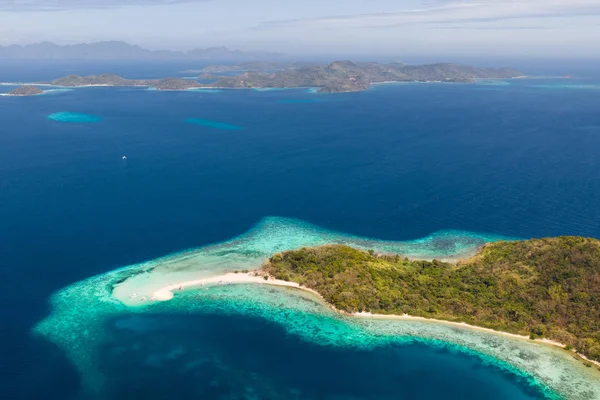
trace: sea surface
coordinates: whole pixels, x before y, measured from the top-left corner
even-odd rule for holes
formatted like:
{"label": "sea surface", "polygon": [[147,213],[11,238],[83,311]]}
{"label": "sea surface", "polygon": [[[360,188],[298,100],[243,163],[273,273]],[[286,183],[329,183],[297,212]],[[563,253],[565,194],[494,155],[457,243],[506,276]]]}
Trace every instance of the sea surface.
{"label": "sea surface", "polygon": [[[555,72],[556,77],[571,72],[573,79],[543,78],[461,84],[384,84],[362,93],[323,95],[305,89],[274,91],[243,90],[163,92],[134,88],[84,88],[21,98],[0,96],[0,397],[8,399],[83,399],[81,373],[62,348],[31,330],[51,312],[49,297],[66,286],[98,274],[184,250],[226,241],[249,231],[266,218],[291,218],[335,232],[383,240],[408,241],[451,230],[475,235],[526,238],[563,235],[600,236],[600,79],[588,66]],[[202,313],[178,313],[174,308],[134,319],[126,311],[107,319],[94,363],[105,379],[100,399],[199,399],[542,399],[542,392],[524,378],[473,355],[420,342],[361,348],[320,345],[289,333],[281,325],[259,316],[220,312],[218,307]],[[46,80],[71,73],[118,72],[129,78],[187,76],[194,65],[69,65],[53,63],[46,66],[7,65],[0,68],[1,82]],[[8,92],[12,86],[0,86],[0,92]]]}

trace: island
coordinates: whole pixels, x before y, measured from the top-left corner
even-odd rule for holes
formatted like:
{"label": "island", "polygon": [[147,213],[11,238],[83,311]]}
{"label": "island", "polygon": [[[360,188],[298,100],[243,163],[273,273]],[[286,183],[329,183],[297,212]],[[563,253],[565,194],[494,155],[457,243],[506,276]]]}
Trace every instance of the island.
{"label": "island", "polygon": [[424,65],[410,65],[398,63],[385,64],[373,63],[354,63],[350,61],[336,61],[326,65],[293,66],[286,69],[273,72],[248,71],[235,76],[224,76],[217,80],[212,86],[223,88],[281,88],[314,87],[325,93],[363,91],[369,89],[372,84],[398,82],[445,82],[472,83],[480,79],[509,79],[523,76],[521,72],[508,68],[480,68],[456,64],[443,63]]}
{"label": "island", "polygon": [[43,93],[43,91],[37,87],[33,86],[24,86],[17,88],[9,92],[8,91],[8,95],[13,96],[29,96],[41,94]]}
{"label": "island", "polygon": [[[367,90],[374,84],[397,82],[417,82],[472,83],[482,79],[510,79],[524,76],[521,72],[508,68],[480,68],[456,64],[445,63],[424,65],[410,65],[398,63],[385,64],[373,63],[354,63],[350,61],[336,61],[326,65],[317,65],[302,63],[287,64],[267,63],[251,63],[228,66],[206,66],[196,79],[169,78],[155,79],[127,79],[114,74],[106,74],[85,76],[73,75],[59,78],[45,84],[67,87],[110,86],[151,87],[160,90],[185,90],[201,88],[252,88],[256,89],[277,88],[318,88],[319,92],[328,93],[357,92]],[[215,73],[219,71],[238,71],[242,69],[247,69],[239,74],[231,76]]]}
{"label": "island", "polygon": [[70,87],[93,86],[146,86],[145,80],[132,80],[124,78],[114,74],[106,74],[82,76],[72,74],[67,76],[56,79],[50,82],[52,85],[59,86]]}
{"label": "island", "polygon": [[87,76],[71,75],[53,80],[49,83],[55,86],[70,87],[86,87],[101,86],[124,87],[151,87],[160,90],[186,90],[203,86],[198,81],[189,79],[175,78],[149,79],[144,80],[134,79],[127,79],[114,74],[102,74],[100,75],[91,75]]}
{"label": "island", "polygon": [[265,278],[294,283],[316,292],[328,303],[337,310],[357,316],[374,315],[411,316],[464,323],[494,330],[528,336],[532,339],[545,338],[565,345],[567,350],[574,350],[596,364],[600,361],[600,240],[577,237],[559,237],[487,244],[472,258],[454,264],[435,260],[431,261],[413,260],[397,255],[363,251],[343,245],[332,245],[283,252],[272,256],[262,269]]}
{"label": "island", "polygon": [[186,90],[198,88],[204,86],[195,80],[176,78],[165,78],[154,81],[147,82],[149,86],[154,88],[158,90],[169,91]]}
{"label": "island", "polygon": [[517,374],[536,387],[546,386],[560,398],[587,400],[600,398],[600,364],[594,365],[594,345],[598,343],[598,299],[599,243],[596,239],[563,238],[516,241],[509,237],[476,233],[444,232],[408,242],[373,239],[331,231],[299,221],[270,216],[234,239],[119,268],[70,285],[53,295],[51,313],[33,329],[63,349],[81,374],[83,387],[96,389],[100,371],[90,355],[103,350],[102,345],[115,316],[124,313],[142,317],[146,313],[217,313],[267,318],[290,334],[321,345],[373,349],[381,345],[421,343],[476,356],[506,371]]}

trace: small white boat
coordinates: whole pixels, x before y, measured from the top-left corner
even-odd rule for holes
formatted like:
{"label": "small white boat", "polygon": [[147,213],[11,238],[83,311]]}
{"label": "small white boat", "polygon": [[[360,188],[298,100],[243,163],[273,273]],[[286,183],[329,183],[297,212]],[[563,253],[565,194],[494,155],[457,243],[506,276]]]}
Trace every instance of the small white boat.
{"label": "small white boat", "polygon": [[128,158],[126,156],[122,156],[122,160],[126,160]]}

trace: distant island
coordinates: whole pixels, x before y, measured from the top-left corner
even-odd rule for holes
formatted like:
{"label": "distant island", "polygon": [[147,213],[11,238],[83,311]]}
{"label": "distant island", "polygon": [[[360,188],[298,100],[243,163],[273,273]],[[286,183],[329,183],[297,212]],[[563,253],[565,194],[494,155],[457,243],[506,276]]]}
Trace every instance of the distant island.
{"label": "distant island", "polygon": [[[471,83],[481,79],[506,79],[524,76],[521,72],[508,68],[480,68],[456,64],[437,64],[421,65],[362,63],[356,64],[350,61],[336,61],[326,65],[257,63],[234,65],[230,68],[255,68],[251,71],[246,71],[234,76],[217,75],[208,71],[221,71],[224,66],[205,67],[197,80],[177,78],[149,79],[145,80],[128,79],[112,74],[85,76],[71,75],[46,82],[58,86],[76,87],[89,86],[137,86],[150,87],[160,90],[186,90],[200,88],[290,88],[313,87],[324,93],[354,92],[367,90],[374,84],[390,82],[446,82]],[[274,67],[281,68],[275,71],[269,70]],[[203,83],[198,80],[208,81]]]}
{"label": "distant island", "polygon": [[249,52],[229,49],[225,47],[198,48],[187,51],[151,50],[135,45],[120,41],[102,41],[104,42],[85,43],[70,45],[59,45],[49,42],[43,42],[23,46],[19,45],[0,46],[0,59],[33,60],[119,60],[207,60],[230,61],[268,60],[281,58],[281,54],[266,52]]}
{"label": "distant island", "polygon": [[18,88],[17,88],[9,92],[8,91],[8,95],[13,96],[29,96],[41,94],[44,92],[42,90],[34,86],[23,86]]}
{"label": "distant island", "polygon": [[103,74],[99,75],[91,75],[87,76],[71,75],[56,79],[48,83],[56,86],[71,87],[101,86],[132,87],[140,86],[141,87],[151,87],[160,90],[186,90],[203,86],[196,80],[189,79],[175,78],[151,79],[143,80],[127,79],[114,74]]}
{"label": "distant island", "polygon": [[515,78],[524,75],[518,71],[508,68],[479,68],[457,64],[443,63],[423,65],[409,65],[397,63],[388,64],[370,63],[354,63],[350,61],[336,61],[328,65],[322,65],[295,67],[269,73],[249,71],[232,77],[222,77],[212,86],[224,88],[275,88],[318,87],[320,92],[330,93],[339,92],[353,92],[367,90],[373,84],[389,82],[447,82],[472,83],[479,79],[500,79]]}
{"label": "distant island", "polygon": [[577,237],[559,237],[511,242],[498,242],[485,245],[473,258],[454,264],[437,261],[412,261],[397,255],[377,254],[337,245],[289,251],[272,256],[261,271],[278,280],[293,282],[316,292],[337,309],[352,314],[367,313],[393,315],[406,315],[459,322],[537,338],[546,338],[565,344],[567,350],[573,349],[596,362],[600,361],[600,240]]}

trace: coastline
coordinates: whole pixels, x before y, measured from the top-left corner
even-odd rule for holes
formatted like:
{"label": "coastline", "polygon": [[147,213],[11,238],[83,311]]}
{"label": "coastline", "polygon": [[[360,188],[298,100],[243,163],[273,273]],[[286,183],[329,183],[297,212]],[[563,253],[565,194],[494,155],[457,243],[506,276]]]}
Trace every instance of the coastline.
{"label": "coastline", "polygon": [[266,217],[247,232],[226,241],[175,253],[148,261],[123,267],[75,283],[54,294],[51,300],[52,310],[49,316],[38,323],[33,331],[56,344],[67,353],[82,375],[85,387],[96,393],[103,385],[102,373],[90,357],[105,336],[105,322],[116,315],[139,315],[174,312],[238,314],[260,317],[279,324],[289,332],[321,345],[348,346],[369,349],[380,344],[425,342],[463,351],[524,378],[530,384],[546,388],[561,395],[551,399],[595,400],[600,392],[600,369],[557,346],[522,338],[514,338],[495,332],[486,332],[464,326],[454,326],[443,321],[391,321],[389,316],[362,318],[335,310],[317,293],[295,283],[265,278],[261,267],[271,255],[285,250],[339,243],[366,250],[371,248],[379,254],[405,254],[417,258],[438,258],[450,255],[464,258],[482,244],[515,238],[454,230],[441,231],[410,241],[386,241],[330,231],[298,220],[278,217]]}
{"label": "coastline", "polygon": [[501,331],[469,324],[462,322],[449,321],[445,320],[413,316],[406,314],[402,315],[390,314],[373,314],[369,312],[351,313],[353,317],[369,319],[395,320],[416,321],[450,325],[455,327],[483,332],[512,338],[546,345],[560,348],[571,353],[584,361],[588,362],[600,367],[600,362],[589,359],[584,355],[572,350],[565,350],[565,345],[559,342],[547,338],[535,339],[531,339],[528,336]]}
{"label": "coastline", "polygon": [[[392,314],[375,314],[368,312],[347,313],[336,308],[325,300],[318,291],[299,285],[298,283],[280,280],[264,274],[261,269],[249,272],[229,273],[201,279],[181,282],[164,286],[153,292],[151,299],[141,297],[138,301],[168,301],[174,298],[174,291],[182,291],[192,289],[196,289],[205,285],[252,284],[261,284],[298,289],[315,295],[329,307],[340,314],[354,318],[388,320],[427,322],[437,324],[442,324],[468,330],[473,330],[486,333],[540,344],[559,348],[569,352],[575,357],[592,364],[600,368],[600,362],[592,360],[574,350],[565,350],[565,345],[561,343],[547,338],[531,339],[527,336],[501,331],[460,322],[414,316],[406,314],[402,315]],[[127,305],[130,303],[119,299]],[[132,300],[139,296],[132,296]],[[149,303],[143,303],[139,305],[146,305]]]}
{"label": "coastline", "polygon": [[277,286],[294,287],[292,288],[306,289],[316,294],[317,292],[302,287],[297,283],[274,279],[273,278],[265,279],[263,275],[260,275],[255,272],[250,272],[246,273],[228,273],[202,279],[181,282],[163,287],[153,292],[152,297],[148,300],[153,301],[166,301],[171,300],[174,296],[174,291],[182,291],[186,289],[195,288],[213,284],[221,285],[234,284],[267,284]]}
{"label": "coastline", "polygon": [[[209,89],[228,90],[252,90],[261,91],[302,89],[315,90],[315,93],[353,93],[367,91],[377,86],[388,85],[434,84],[446,84],[450,83],[465,84],[476,84],[476,82],[451,82],[438,80],[424,81],[415,80],[411,81],[391,81],[371,82],[369,88],[357,90],[348,90],[329,92],[319,92],[322,87],[302,86],[278,87],[239,87],[217,86],[212,85],[208,86],[200,82],[200,86],[195,86],[183,88],[169,89],[159,89],[150,84],[105,84],[101,83],[95,84],[86,84],[67,86],[54,84],[46,82],[0,82],[0,86],[38,86],[73,89],[80,88],[109,87],[142,88],[152,89],[158,91],[175,91],[180,92],[205,90]],[[525,75],[511,78],[477,78],[477,81],[486,80],[507,80],[529,78]],[[185,78],[176,78],[180,80]]]}

